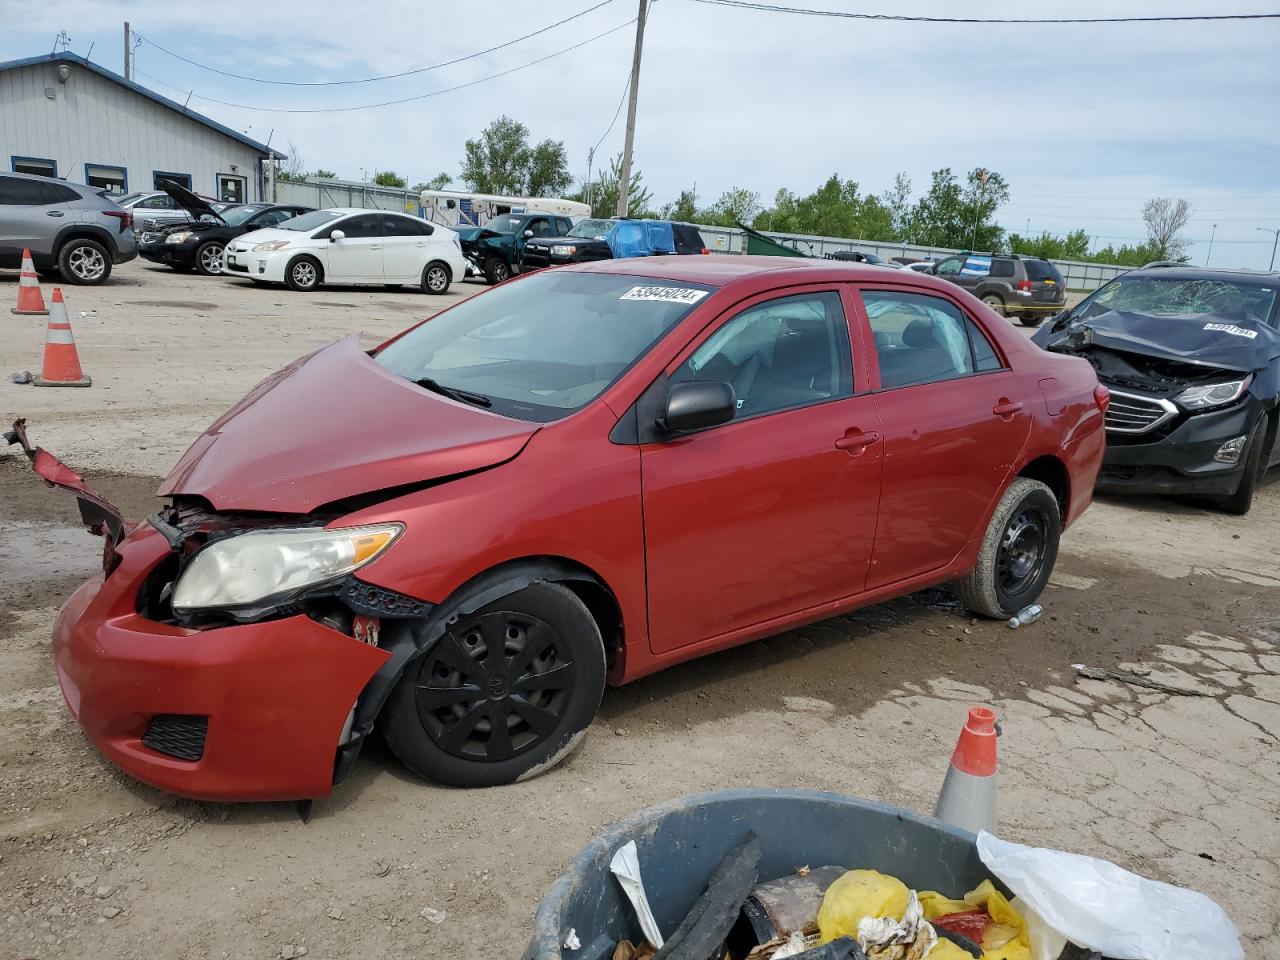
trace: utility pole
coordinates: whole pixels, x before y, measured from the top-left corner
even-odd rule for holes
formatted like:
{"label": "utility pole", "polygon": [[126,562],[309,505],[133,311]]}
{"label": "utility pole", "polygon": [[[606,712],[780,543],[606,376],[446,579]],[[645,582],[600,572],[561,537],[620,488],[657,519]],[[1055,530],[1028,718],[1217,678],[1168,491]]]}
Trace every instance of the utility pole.
{"label": "utility pole", "polygon": [[274,158],[270,146],[274,131],[272,127],[266,142],[267,150],[268,194],[266,198],[268,202],[276,203],[276,167]]}
{"label": "utility pole", "polygon": [[1269,269],[1274,271],[1277,249],[1277,245],[1280,245],[1280,229],[1264,228],[1256,228],[1260,231],[1270,233],[1275,236]]}
{"label": "utility pole", "polygon": [[592,214],[594,214],[593,201],[593,183],[592,179],[593,171],[593,159],[595,147],[591,147],[588,151],[588,156],[587,175],[585,183],[584,194],[585,201],[589,207],[592,207]]}
{"label": "utility pole", "polygon": [[628,213],[634,135],[643,39],[646,21],[648,0],[639,0],[639,9],[636,24],[636,33],[629,93],[628,111],[623,156],[619,182],[619,194],[617,206],[617,216],[626,217]]}
{"label": "utility pole", "polygon": [[1217,224],[1216,223],[1212,225],[1211,235],[1205,260],[1205,267],[1209,265],[1213,244],[1216,233]]}
{"label": "utility pole", "polygon": [[976,197],[975,205],[973,233],[971,239],[971,249],[976,249],[976,238],[979,224],[982,201],[985,191],[985,187],[989,178],[989,172],[985,169],[980,169],[978,173],[979,185]]}
{"label": "utility pole", "polygon": [[133,81],[133,41],[131,27],[130,23],[126,21],[123,26],[124,32],[124,76],[126,80]]}

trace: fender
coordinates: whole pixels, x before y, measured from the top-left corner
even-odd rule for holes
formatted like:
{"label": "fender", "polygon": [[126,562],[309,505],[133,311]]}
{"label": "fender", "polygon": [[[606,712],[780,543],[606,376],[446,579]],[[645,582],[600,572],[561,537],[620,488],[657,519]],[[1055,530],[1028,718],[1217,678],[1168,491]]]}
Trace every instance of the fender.
{"label": "fender", "polygon": [[55,235],[50,259],[56,260],[58,254],[65,242],[76,237],[83,237],[95,240],[105,245],[113,260],[118,256],[119,251],[115,238],[104,228],[98,225],[89,223],[70,223],[60,228]]}

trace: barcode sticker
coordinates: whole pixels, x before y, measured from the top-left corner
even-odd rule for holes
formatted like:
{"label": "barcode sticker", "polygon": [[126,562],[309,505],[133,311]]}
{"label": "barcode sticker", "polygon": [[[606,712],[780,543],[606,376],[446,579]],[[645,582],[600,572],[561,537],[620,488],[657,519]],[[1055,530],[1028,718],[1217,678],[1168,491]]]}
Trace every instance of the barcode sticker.
{"label": "barcode sticker", "polygon": [[695,304],[707,295],[708,291],[687,288],[656,286],[636,286],[621,296],[619,300],[633,300],[690,304]]}

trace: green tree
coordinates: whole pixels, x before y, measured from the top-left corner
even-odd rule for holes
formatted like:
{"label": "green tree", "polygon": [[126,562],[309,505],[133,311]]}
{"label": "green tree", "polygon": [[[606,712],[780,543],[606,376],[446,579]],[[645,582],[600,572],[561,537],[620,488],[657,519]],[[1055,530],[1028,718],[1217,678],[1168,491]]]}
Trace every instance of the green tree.
{"label": "green tree", "polygon": [[430,180],[417,183],[412,189],[413,192],[420,193],[425,190],[429,190],[436,191],[445,189],[452,181],[451,175],[445,172],[441,172]]}
{"label": "green tree", "polygon": [[337,179],[337,175],[335,172],[320,168],[312,172],[308,176],[314,179]]}
{"label": "green tree", "polygon": [[1142,215],[1148,229],[1147,247],[1156,253],[1155,260],[1185,260],[1184,251],[1190,243],[1178,235],[1191,218],[1192,206],[1186,199],[1173,200],[1162,197],[1149,200],[1143,207]]}
{"label": "green tree", "polygon": [[477,138],[465,141],[460,177],[471,190],[481,193],[544,196],[561,192],[572,183],[563,142],[547,139],[534,146],[530,145],[528,128],[523,124],[504,115],[488,125]]}
{"label": "green tree", "polygon": [[394,188],[404,188],[407,184],[407,180],[393,171],[376,171],[372,181],[375,185]]}
{"label": "green tree", "polygon": [[993,222],[994,212],[1009,198],[1009,186],[1000,174],[980,168],[970,171],[963,186],[948,167],[932,172],[930,189],[912,208],[911,218],[914,224],[913,241],[924,245],[983,250],[998,250],[1003,244],[1004,230]]}
{"label": "green tree", "polygon": [[891,211],[880,198],[860,195],[858,182],[843,180],[835,173],[811,194],[801,197],[784,188],[775,195],[773,208],[759,213],[752,226],[773,231],[876,240],[895,239]]}
{"label": "green tree", "polygon": [[1089,237],[1085,230],[1079,229],[1062,236],[1053,235],[1046,231],[1037,236],[1023,236],[1016,233],[1010,234],[1008,238],[1008,250],[1012,253],[1049,259],[1072,260],[1086,260],[1090,258],[1089,249]]}
{"label": "green tree", "polygon": [[661,209],[661,218],[682,222],[693,222],[697,216],[696,193],[692,190],[686,190],[681,192],[677,200],[664,205]]}
{"label": "green tree", "polygon": [[911,202],[911,181],[905,172],[899,172],[895,177],[893,186],[880,195],[880,202],[888,211],[894,240],[910,242],[914,227]]}
{"label": "green tree", "polygon": [[714,204],[697,214],[697,222],[709,225],[732,226],[738,223],[749,224],[757,217],[761,210],[759,193],[740,187],[734,187],[721,194]]}
{"label": "green tree", "polygon": [[[585,185],[569,198],[590,203],[593,217],[608,218],[616,215],[620,189],[621,153],[610,159],[608,167],[600,169],[588,191]],[[652,198],[651,191],[643,185],[643,173],[633,165],[629,185],[628,216],[632,218],[653,218],[655,214],[650,207]]]}

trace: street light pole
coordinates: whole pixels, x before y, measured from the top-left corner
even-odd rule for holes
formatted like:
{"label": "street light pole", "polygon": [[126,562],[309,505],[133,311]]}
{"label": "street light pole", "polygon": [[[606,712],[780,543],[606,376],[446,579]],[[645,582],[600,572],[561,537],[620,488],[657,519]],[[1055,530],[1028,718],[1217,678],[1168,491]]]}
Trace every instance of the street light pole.
{"label": "street light pole", "polygon": [[626,217],[628,213],[634,134],[643,39],[649,0],[639,0],[639,9],[636,24],[636,32],[629,94],[628,109],[623,156],[619,180],[619,195],[617,205],[617,216]]}
{"label": "street light pole", "polygon": [[1257,228],[1258,230],[1275,235],[1269,270],[1274,270],[1277,250],[1277,245],[1280,245],[1280,229],[1264,228]]}
{"label": "street light pole", "polygon": [[1216,232],[1217,225],[1216,223],[1212,225],[1211,235],[1205,260],[1205,265],[1207,268],[1211,256],[1212,248]]}

